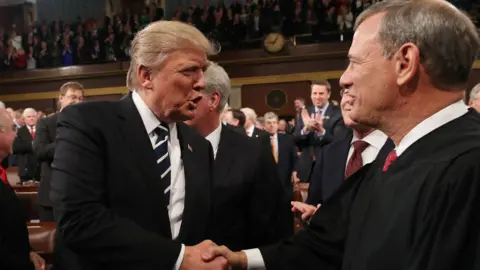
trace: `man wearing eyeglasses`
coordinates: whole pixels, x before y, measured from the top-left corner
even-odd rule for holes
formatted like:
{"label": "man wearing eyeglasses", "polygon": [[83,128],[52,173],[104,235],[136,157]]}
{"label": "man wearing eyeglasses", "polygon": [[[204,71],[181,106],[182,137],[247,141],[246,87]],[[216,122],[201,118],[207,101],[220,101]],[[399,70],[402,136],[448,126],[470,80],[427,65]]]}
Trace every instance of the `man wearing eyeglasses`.
{"label": "man wearing eyeglasses", "polygon": [[[33,143],[34,152],[41,163],[41,179],[38,194],[40,209],[40,221],[44,222],[49,221],[54,221],[52,206],[52,204],[49,198],[51,173],[51,164],[53,160],[55,148],[56,127],[57,119],[57,113],[48,117],[39,119],[36,128]],[[83,87],[81,84],[74,82],[67,82],[60,87],[59,103],[60,111],[67,106],[83,101]]]}

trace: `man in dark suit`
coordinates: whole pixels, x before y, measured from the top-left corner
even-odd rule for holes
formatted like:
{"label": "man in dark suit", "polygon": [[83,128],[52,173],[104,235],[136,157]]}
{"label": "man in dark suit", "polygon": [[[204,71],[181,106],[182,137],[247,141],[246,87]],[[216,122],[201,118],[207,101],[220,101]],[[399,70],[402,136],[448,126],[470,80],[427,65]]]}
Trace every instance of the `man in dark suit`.
{"label": "man in dark suit", "polygon": [[278,132],[278,117],[274,112],[269,112],[264,115],[265,123],[265,129],[270,135],[270,141],[271,145],[270,150],[277,164],[277,168],[285,195],[287,199],[282,206],[284,211],[280,213],[286,217],[284,219],[290,221],[282,223],[288,233],[293,234],[293,216],[290,210],[290,203],[293,199],[293,191],[292,178],[295,171],[295,168],[298,157],[292,135],[282,134]]}
{"label": "man in dark suit", "polygon": [[246,132],[249,137],[256,138],[260,139],[265,142],[265,141],[269,142],[269,133],[256,127],[255,124],[257,119],[257,115],[255,111],[253,109],[249,108],[242,108],[241,110],[245,115],[245,123],[244,125]]}
{"label": "man in dark suit", "polygon": [[[44,269],[45,265],[45,261],[36,253],[32,251],[29,243],[28,232],[22,206],[13,189],[0,180],[0,259],[0,264],[2,269],[14,269],[23,270]],[[4,159],[12,153],[12,144],[16,135],[14,126],[12,126],[12,118],[8,112],[4,109],[0,109],[0,161]]]}
{"label": "man in dark suit", "polygon": [[331,91],[331,87],[328,81],[313,81],[311,87],[311,100],[314,105],[302,110],[301,115],[298,119],[295,130],[295,141],[299,149],[302,153],[297,164],[297,177],[302,182],[309,182],[315,161],[315,157],[322,147],[330,143],[336,138],[340,138],[344,136],[346,129],[343,122],[340,109],[329,102]]}
{"label": "man in dark suit", "polygon": [[[225,260],[217,260],[212,264],[202,262],[200,255],[215,244],[207,240],[211,229],[212,201],[212,177],[213,155],[210,143],[182,122],[195,116],[197,106],[202,97],[199,91],[205,87],[203,71],[207,68],[207,55],[215,51],[206,37],[193,26],[173,21],[158,21],[147,26],[137,33],[132,43],[132,60],[127,76],[127,87],[133,91],[118,102],[85,102],[66,107],[58,116],[55,154],[52,166],[51,195],[57,227],[58,236],[56,256],[59,260],[56,266],[62,269],[206,269],[219,268],[225,265]],[[182,40],[182,48],[176,48],[177,40]],[[156,62],[160,55],[163,59],[161,63]]]}
{"label": "man in dark suit", "polygon": [[196,130],[211,143],[215,158],[213,174],[214,186],[214,212],[212,222],[212,239],[216,244],[225,245],[234,250],[239,250],[265,244],[272,243],[286,235],[280,234],[282,224],[275,217],[275,212],[278,208],[280,203],[285,201],[273,158],[270,152],[264,151],[264,147],[259,147],[260,141],[252,139],[233,130],[220,122],[220,115],[230,94],[230,78],[222,67],[212,62],[205,73],[206,85],[205,89],[201,91],[203,97],[199,104],[195,118],[185,122]]}
{"label": "man in dark suit", "polygon": [[39,164],[35,155],[33,151],[33,139],[35,135],[36,126],[37,120],[37,115],[36,111],[32,108],[28,108],[23,111],[23,116],[25,120],[25,125],[17,130],[17,136],[13,144],[13,152],[16,156],[18,167],[18,173],[21,183],[24,184],[36,182],[40,180],[40,169]]}
{"label": "man in dark suit", "polygon": [[292,174],[295,172],[295,168],[298,157],[292,135],[278,133],[278,116],[272,112],[268,112],[264,115],[265,123],[265,129],[270,135],[271,151],[277,164],[277,167],[284,190],[290,201],[293,197]]}
{"label": "man in dark suit", "polygon": [[229,109],[225,114],[226,126],[227,126],[242,134],[246,134],[245,127],[244,129],[245,119],[245,115],[241,110],[237,109]]}
{"label": "man in dark suit", "polygon": [[[58,115],[54,114],[45,118],[39,119],[36,126],[35,135],[33,142],[33,148],[38,160],[41,164],[41,179],[38,194],[38,199],[40,207],[40,221],[45,222],[50,221],[54,221],[53,210],[49,195],[50,191],[51,173],[51,166],[54,156],[55,148],[56,128]],[[71,104],[75,104],[83,100],[83,87],[81,84],[74,82],[67,82],[60,87],[59,103],[60,107],[60,111]]]}
{"label": "man in dark suit", "polygon": [[343,95],[343,89],[341,93],[342,98],[341,105],[343,120],[346,126],[350,128],[344,138],[335,141],[321,149],[317,157],[308,192],[306,203],[298,202],[292,202],[292,211],[302,213],[302,217],[306,222],[315,213],[318,206],[331,197],[346,180],[348,177],[365,165],[371,163],[375,160],[385,160],[387,156],[394,148],[394,143],[382,132],[355,122],[347,115],[351,108],[352,97],[348,95]]}

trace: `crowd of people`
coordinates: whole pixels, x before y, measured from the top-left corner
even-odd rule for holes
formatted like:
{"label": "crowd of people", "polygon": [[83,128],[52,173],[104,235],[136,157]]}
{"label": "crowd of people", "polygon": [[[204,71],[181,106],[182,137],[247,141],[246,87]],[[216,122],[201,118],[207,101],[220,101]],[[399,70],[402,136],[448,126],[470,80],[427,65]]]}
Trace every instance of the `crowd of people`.
{"label": "crowd of people", "polygon": [[[227,104],[231,89],[229,76],[221,66],[207,59],[217,51],[205,34],[189,24],[163,20],[148,24],[135,35],[129,69],[126,80],[130,92],[118,101],[83,102],[84,87],[74,81],[61,85],[59,93],[59,112],[42,118],[32,109],[24,109],[19,124],[14,110],[0,109],[0,159],[10,161],[8,156],[17,155],[20,180],[39,179],[40,220],[56,224],[54,269],[183,269],[304,269],[475,270],[480,268],[477,256],[479,243],[480,141],[479,86],[471,90],[470,109],[463,100],[480,44],[480,36],[471,19],[452,5],[443,0],[391,0],[374,4],[358,16],[356,33],[348,54],[349,63],[340,79],[341,89],[339,107],[331,100],[331,85],[325,80],[311,81],[311,107],[301,98],[294,101],[297,112],[293,126],[279,128],[279,117],[271,111],[260,121],[252,108],[232,109]],[[45,263],[30,247],[21,208],[13,191],[6,182],[0,181],[1,252],[0,265],[8,269],[45,269]],[[306,202],[292,202],[293,184],[298,181],[311,183]],[[306,224],[298,233],[293,232],[293,213],[300,213]],[[20,174],[31,169],[33,173],[27,176]]]}
{"label": "crowd of people", "polygon": [[[281,31],[296,44],[296,36],[303,36],[307,34],[306,42],[340,41],[339,32],[351,32],[356,17],[366,8],[378,1],[372,0],[347,1],[343,0],[287,1],[272,0],[249,1],[234,1],[228,8],[223,4],[203,6],[195,5],[184,7],[180,4],[174,14],[166,14],[162,8],[153,3],[145,7],[141,13],[133,13],[127,10],[123,13],[99,20],[78,18],[69,22],[55,20],[50,22],[33,23],[26,30],[17,28],[16,25],[0,27],[0,70],[11,70],[56,67],[108,62],[120,60],[129,60],[131,43],[136,32],[152,22],[165,19],[182,21],[194,25],[210,38],[223,44],[223,49],[230,48],[240,49],[247,46],[248,41],[258,41],[267,34],[273,31]],[[261,47],[261,42],[253,42],[254,46]]]}

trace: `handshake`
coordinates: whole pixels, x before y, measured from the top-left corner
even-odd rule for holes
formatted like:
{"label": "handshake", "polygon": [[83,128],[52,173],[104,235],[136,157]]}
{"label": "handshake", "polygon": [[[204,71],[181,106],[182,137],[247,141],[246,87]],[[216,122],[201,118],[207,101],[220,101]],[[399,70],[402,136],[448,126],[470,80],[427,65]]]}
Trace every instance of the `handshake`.
{"label": "handshake", "polygon": [[213,242],[209,240],[205,240],[199,244],[192,246],[186,246],[183,261],[180,267],[180,270],[201,269],[209,269],[213,270],[220,269],[247,269],[248,261],[244,252],[233,252],[224,246],[218,246]]}

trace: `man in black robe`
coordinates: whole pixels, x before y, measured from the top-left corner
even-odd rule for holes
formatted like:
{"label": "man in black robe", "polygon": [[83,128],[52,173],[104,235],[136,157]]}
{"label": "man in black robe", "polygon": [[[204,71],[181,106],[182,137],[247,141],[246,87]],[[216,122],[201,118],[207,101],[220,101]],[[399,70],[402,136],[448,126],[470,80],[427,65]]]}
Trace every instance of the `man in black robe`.
{"label": "man in black robe", "polygon": [[[394,0],[377,3],[360,15],[356,22],[355,35],[349,53],[350,63],[340,80],[342,86],[352,98],[352,108],[349,115],[353,121],[381,130],[391,138],[397,148],[383,161],[377,161],[359,170],[316,212],[307,228],[277,245],[233,253],[225,247],[212,248],[203,258],[208,260],[216,256],[224,256],[234,266],[245,269],[272,269],[415,270],[469,270],[480,269],[480,146],[480,115],[469,109],[461,101],[480,42],[475,26],[468,17],[446,1],[434,0]],[[383,170],[370,170],[380,165]]]}

